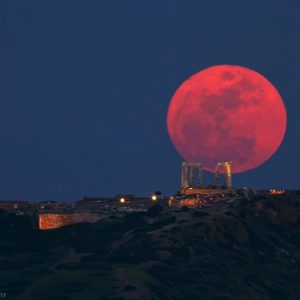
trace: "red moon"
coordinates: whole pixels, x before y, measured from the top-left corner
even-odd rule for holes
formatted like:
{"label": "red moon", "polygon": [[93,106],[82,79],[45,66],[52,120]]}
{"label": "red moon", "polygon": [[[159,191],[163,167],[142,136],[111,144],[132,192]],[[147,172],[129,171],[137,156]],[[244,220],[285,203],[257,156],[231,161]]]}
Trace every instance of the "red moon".
{"label": "red moon", "polygon": [[245,67],[228,65],[220,65],[207,68],[195,74],[182,83],[176,91],[171,100],[167,115],[167,127],[170,138],[178,152],[186,161],[202,163],[204,169],[213,173],[216,162],[232,161],[232,173],[238,173],[258,167],[272,156],[280,146],[286,130],[286,111],[281,96],[273,85],[264,77],[258,73]]}

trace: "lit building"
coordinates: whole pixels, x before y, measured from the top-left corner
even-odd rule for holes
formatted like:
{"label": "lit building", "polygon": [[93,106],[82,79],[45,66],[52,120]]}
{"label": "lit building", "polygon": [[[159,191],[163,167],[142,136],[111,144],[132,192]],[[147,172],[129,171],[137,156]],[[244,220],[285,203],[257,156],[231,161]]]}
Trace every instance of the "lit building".
{"label": "lit building", "polygon": [[285,194],[285,190],[270,189],[269,192],[269,194],[274,195],[280,195]]}
{"label": "lit building", "polygon": [[[215,173],[215,185],[208,186],[204,186],[203,183],[202,167],[201,163],[197,163],[183,162],[181,166],[181,187],[180,189],[175,197],[170,197],[169,202],[168,202],[170,206],[190,206],[192,207],[205,205],[209,203],[224,201],[228,201],[234,197],[235,197],[235,191],[232,187],[231,162],[221,162],[216,164]],[[220,175],[224,173],[224,183],[222,186],[220,183]]]}

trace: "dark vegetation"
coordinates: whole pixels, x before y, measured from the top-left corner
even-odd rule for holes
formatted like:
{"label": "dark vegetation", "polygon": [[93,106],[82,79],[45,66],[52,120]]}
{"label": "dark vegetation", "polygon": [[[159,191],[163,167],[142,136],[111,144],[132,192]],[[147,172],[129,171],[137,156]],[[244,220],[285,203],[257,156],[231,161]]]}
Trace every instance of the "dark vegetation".
{"label": "dark vegetation", "polygon": [[55,230],[41,231],[34,229],[35,218],[31,216],[17,216],[0,211],[0,292],[7,293],[6,299],[170,299],[261,299],[265,300],[300,299],[299,273],[300,259],[300,195],[296,194],[292,196],[261,197],[250,201],[242,200],[229,205],[223,204],[197,210],[183,208],[173,213],[156,204],[147,213],[131,214],[124,218],[115,217],[93,224],[78,224]]}

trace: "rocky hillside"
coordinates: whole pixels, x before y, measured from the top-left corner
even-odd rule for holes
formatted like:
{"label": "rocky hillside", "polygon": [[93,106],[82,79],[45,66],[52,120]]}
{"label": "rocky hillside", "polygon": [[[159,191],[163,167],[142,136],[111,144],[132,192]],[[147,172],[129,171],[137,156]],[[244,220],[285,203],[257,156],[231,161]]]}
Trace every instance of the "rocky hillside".
{"label": "rocky hillside", "polygon": [[112,218],[92,224],[78,224],[46,232],[32,229],[32,221],[27,217],[1,214],[0,241],[0,293],[6,293],[6,299],[181,299],[214,299],[223,300],[246,299],[267,300],[300,299],[299,273],[300,255],[300,196],[295,193],[281,196],[258,197],[250,201],[241,200],[228,204],[216,205],[199,210],[185,209],[174,211],[164,210],[154,207],[146,214],[134,214],[124,218]]}

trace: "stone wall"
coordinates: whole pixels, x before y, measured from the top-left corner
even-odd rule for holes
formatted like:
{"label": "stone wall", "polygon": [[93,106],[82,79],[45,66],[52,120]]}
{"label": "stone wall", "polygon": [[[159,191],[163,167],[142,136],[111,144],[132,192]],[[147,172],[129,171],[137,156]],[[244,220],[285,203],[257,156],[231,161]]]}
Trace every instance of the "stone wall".
{"label": "stone wall", "polygon": [[108,216],[104,214],[88,213],[74,213],[66,214],[46,213],[41,213],[43,214],[39,214],[38,218],[39,224],[39,229],[41,230],[45,230],[59,228],[68,225],[77,223],[90,222],[95,222],[99,220],[107,217]]}

